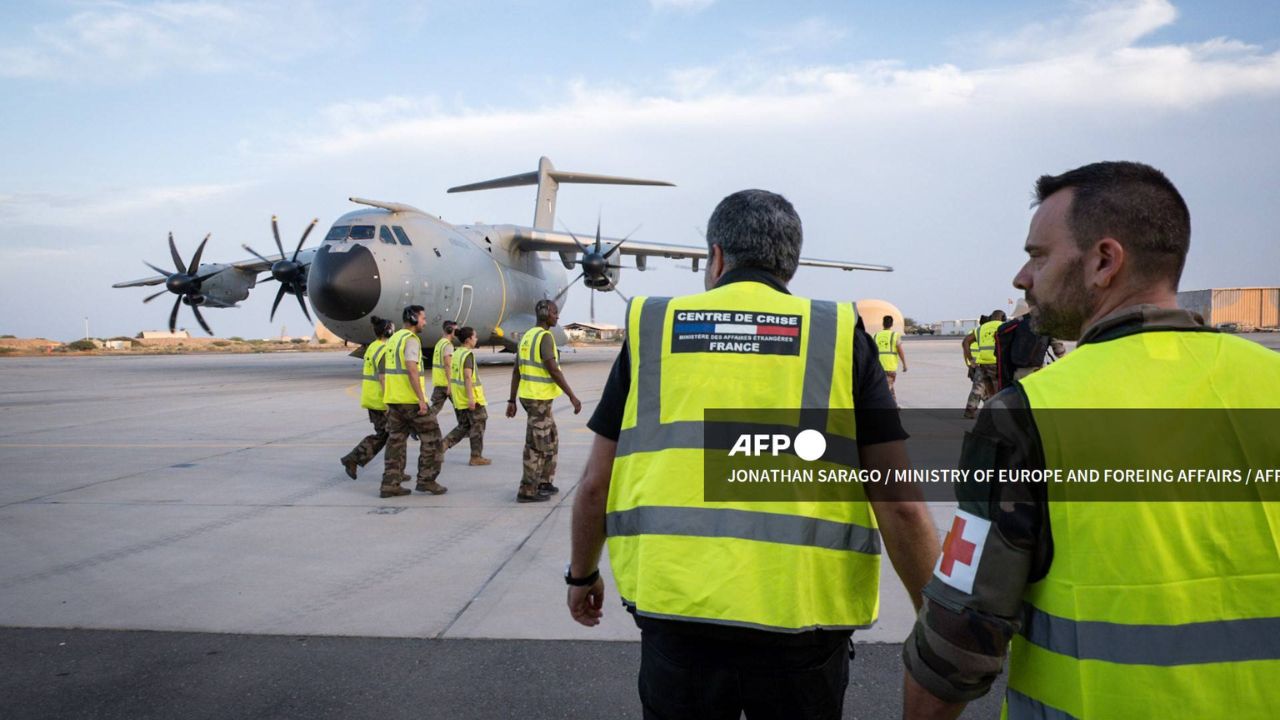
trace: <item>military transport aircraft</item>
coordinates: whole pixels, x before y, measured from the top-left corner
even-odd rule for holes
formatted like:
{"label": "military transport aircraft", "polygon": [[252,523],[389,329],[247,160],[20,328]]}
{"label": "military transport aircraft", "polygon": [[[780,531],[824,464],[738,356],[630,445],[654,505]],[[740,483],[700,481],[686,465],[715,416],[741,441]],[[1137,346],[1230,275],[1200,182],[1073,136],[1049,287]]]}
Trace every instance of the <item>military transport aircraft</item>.
{"label": "military transport aircraft", "polygon": [[[409,205],[351,197],[352,202],[369,207],[345,214],[333,224],[318,247],[302,249],[317,220],[313,220],[292,252],[285,251],[275,218],[271,221],[278,253],[267,257],[244,245],[254,258],[228,264],[201,262],[208,236],[201,242],[188,264],[184,262],[170,233],[169,244],[175,272],[145,263],[161,275],[112,285],[118,288],[164,284],[166,289],[143,299],[147,303],[168,292],[176,295],[168,323],[173,331],[181,305],[189,305],[203,329],[213,335],[199,308],[230,308],[246,298],[264,271],[279,284],[271,317],[286,294],[294,295],[309,319],[305,297],[325,326],[345,340],[362,345],[374,340],[369,315],[399,320],[402,308],[415,303],[428,309],[427,344],[435,343],[445,318],[473,327],[487,343],[513,348],[522,333],[535,325],[534,304],[542,298],[559,298],[580,279],[594,291],[617,291],[621,255],[633,255],[636,269],[644,272],[649,256],[691,260],[695,273],[708,248],[600,237],[599,224],[592,244],[584,244],[571,232],[553,230],[557,189],[564,183],[672,186],[668,182],[559,171],[543,156],[536,171],[450,188],[449,193],[533,185],[538,187],[533,225],[453,225]],[[802,258],[799,264],[848,270],[892,271],[888,266]],[[570,282],[566,271],[580,268],[580,273]],[[567,341],[557,326],[557,342]],[[545,262],[556,252],[559,262]]]}

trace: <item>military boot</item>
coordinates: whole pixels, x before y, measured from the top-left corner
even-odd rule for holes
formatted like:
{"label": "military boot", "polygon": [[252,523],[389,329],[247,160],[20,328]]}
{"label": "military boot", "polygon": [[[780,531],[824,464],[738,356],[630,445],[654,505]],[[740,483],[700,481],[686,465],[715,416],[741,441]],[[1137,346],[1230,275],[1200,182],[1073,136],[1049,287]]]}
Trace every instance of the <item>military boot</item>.
{"label": "military boot", "polygon": [[383,485],[380,489],[380,498],[385,498],[401,496],[410,494],[410,490],[402,487],[398,485]]}
{"label": "military boot", "polygon": [[357,479],[357,471],[358,465],[356,461],[348,456],[344,456],[340,460],[348,477],[353,480]]}
{"label": "military boot", "polygon": [[[446,493],[448,488],[434,481],[431,481],[426,483],[417,483],[415,487],[415,491],[429,493],[435,495],[441,495]],[[406,494],[409,491],[405,490]]]}

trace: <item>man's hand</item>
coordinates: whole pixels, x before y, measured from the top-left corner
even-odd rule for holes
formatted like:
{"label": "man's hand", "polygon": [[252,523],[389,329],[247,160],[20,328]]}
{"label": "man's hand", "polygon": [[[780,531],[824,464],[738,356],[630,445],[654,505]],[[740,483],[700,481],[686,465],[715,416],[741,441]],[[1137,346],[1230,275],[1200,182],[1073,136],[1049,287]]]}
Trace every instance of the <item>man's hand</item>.
{"label": "man's hand", "polygon": [[604,583],[603,578],[598,578],[591,586],[569,586],[567,597],[567,605],[574,620],[580,624],[589,627],[598,625],[603,614],[602,608],[604,596]]}
{"label": "man's hand", "polygon": [[514,418],[517,412],[515,400],[509,400],[506,406],[505,415],[508,418]]}
{"label": "man's hand", "polygon": [[909,370],[908,369],[905,363],[903,363],[902,372],[905,373]]}
{"label": "man's hand", "polygon": [[468,400],[468,410],[473,411],[477,408],[476,402],[473,398]]}
{"label": "man's hand", "polygon": [[575,415],[581,413],[582,405],[579,399],[575,395],[570,395],[570,401],[573,407],[573,411]]}
{"label": "man's hand", "polygon": [[427,405],[424,401],[420,400],[418,402],[418,415],[425,415],[429,414],[429,409]]}

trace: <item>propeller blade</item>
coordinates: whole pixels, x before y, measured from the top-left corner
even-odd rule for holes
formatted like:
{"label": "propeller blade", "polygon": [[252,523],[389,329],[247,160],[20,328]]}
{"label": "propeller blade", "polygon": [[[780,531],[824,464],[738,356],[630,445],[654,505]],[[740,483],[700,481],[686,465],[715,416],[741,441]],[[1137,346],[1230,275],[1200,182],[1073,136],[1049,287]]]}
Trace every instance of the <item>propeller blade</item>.
{"label": "propeller blade", "polygon": [[570,282],[553,298],[553,302],[559,303],[560,300],[567,291],[579,280],[585,275],[585,271],[579,274],[574,280]]}
{"label": "propeller blade", "polygon": [[269,265],[273,263],[262,255],[250,247],[246,244],[242,244],[242,248],[256,257],[260,260]]}
{"label": "propeller blade", "polygon": [[596,234],[594,250],[598,255],[601,251],[601,219],[599,215],[598,216],[597,229]]}
{"label": "propeller blade", "polygon": [[166,289],[149,296],[143,300],[144,303],[148,303],[158,297],[167,293],[169,291]]}
{"label": "propeller blade", "polygon": [[277,216],[272,216],[272,228],[275,241],[282,259],[285,253],[284,252],[278,228],[278,223]]}
{"label": "propeller blade", "polygon": [[588,254],[589,250],[583,245],[572,231],[562,221],[561,224],[565,231],[570,235],[582,254]]}
{"label": "propeller blade", "polygon": [[182,260],[176,248],[172,232],[170,232],[168,236],[168,242],[171,253],[171,256],[175,264],[177,272],[183,274],[187,274],[187,269]]}
{"label": "propeller blade", "polygon": [[304,300],[304,294],[300,289],[296,289],[295,295],[304,314],[310,323],[314,325],[314,321],[310,315]]}
{"label": "propeller blade", "polygon": [[618,294],[625,302],[630,303],[630,298],[629,298],[615,287],[611,290]]}
{"label": "propeller blade", "polygon": [[603,255],[606,260],[610,257],[633,235],[638,231],[639,231],[642,226],[638,226],[625,236],[607,252]]}
{"label": "propeller blade", "polygon": [[193,280],[193,282],[198,285],[205,280],[218,274],[223,271],[219,270],[214,271],[197,276]]}
{"label": "propeller blade", "polygon": [[194,314],[201,327],[205,330],[208,335],[213,336],[214,334],[211,329],[202,316],[197,305],[191,305]]}
{"label": "propeller blade", "polygon": [[309,234],[318,222],[318,218],[315,218],[306,229],[303,233],[296,249],[292,257],[292,261],[296,262],[299,253]]}
{"label": "propeller blade", "polygon": [[156,266],[144,261],[145,265],[155,271],[163,275],[167,278],[171,277],[174,273],[161,269]]}
{"label": "propeller blade", "polygon": [[169,319],[169,329],[171,333],[175,332],[177,315],[181,304],[182,297],[178,296],[175,300]]}
{"label": "propeller blade", "polygon": [[198,247],[193,257],[188,270],[189,274],[193,274],[198,271],[203,251],[207,243],[211,236],[211,234],[207,234]]}
{"label": "propeller blade", "polygon": [[288,287],[282,282],[274,301],[269,319],[269,321],[273,321],[275,313]]}

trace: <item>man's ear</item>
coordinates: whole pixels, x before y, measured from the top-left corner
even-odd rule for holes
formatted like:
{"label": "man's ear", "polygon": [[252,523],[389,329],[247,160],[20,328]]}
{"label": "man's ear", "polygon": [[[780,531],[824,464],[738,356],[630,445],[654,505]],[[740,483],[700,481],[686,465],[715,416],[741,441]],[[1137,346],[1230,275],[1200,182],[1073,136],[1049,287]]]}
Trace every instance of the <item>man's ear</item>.
{"label": "man's ear", "polygon": [[1087,286],[1105,289],[1112,287],[1122,271],[1126,269],[1128,258],[1124,248],[1116,239],[1109,237],[1104,237],[1096,243],[1086,255],[1084,262],[1085,282]]}
{"label": "man's ear", "polygon": [[706,289],[710,289],[714,287],[724,273],[724,268],[725,262],[723,250],[718,244],[709,246],[709,251],[704,279]]}

